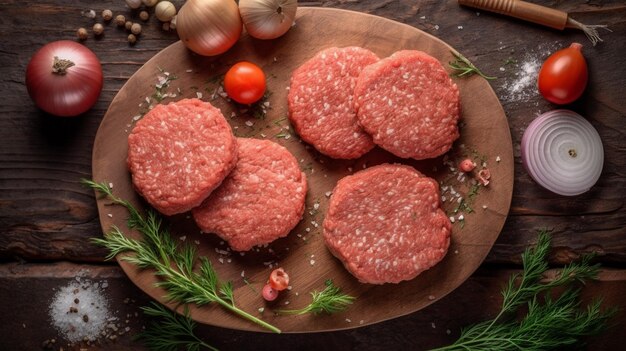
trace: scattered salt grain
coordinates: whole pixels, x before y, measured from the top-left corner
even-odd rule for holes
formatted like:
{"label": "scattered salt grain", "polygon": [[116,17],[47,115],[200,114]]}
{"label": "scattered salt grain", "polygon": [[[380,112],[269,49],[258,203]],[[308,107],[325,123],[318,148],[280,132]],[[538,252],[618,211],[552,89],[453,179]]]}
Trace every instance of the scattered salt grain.
{"label": "scattered salt grain", "polygon": [[451,223],[454,223],[455,222],[455,218],[452,216],[450,216],[449,219]]}
{"label": "scattered salt grain", "polygon": [[431,322],[431,326],[434,330],[436,327],[436,326],[434,322]]}
{"label": "scattered salt grain", "polygon": [[459,29],[457,30],[462,30],[463,28],[464,27],[459,25],[457,28]]}
{"label": "scattered salt grain", "polygon": [[108,185],[109,187],[109,188],[113,189],[114,185],[111,181]]}
{"label": "scattered salt grain", "polygon": [[439,25],[435,25],[434,28],[436,30],[438,30],[440,28]]}
{"label": "scattered salt grain", "polygon": [[432,301],[435,300],[435,296],[433,295],[429,295],[428,298],[428,300]]}
{"label": "scattered salt grain", "polygon": [[196,92],[196,95],[198,99],[201,99],[203,96],[204,95],[200,92]]}
{"label": "scattered salt grain", "polygon": [[527,102],[538,97],[536,85],[538,75],[542,62],[553,52],[558,48],[559,43],[550,43],[546,44],[540,44],[536,49],[532,49],[526,53],[524,58],[517,66],[518,70],[513,78],[506,81],[502,86],[504,93],[500,99],[506,102]]}
{"label": "scattered salt grain", "polygon": [[186,71],[187,73],[191,73],[194,71],[191,69],[187,69]]}
{"label": "scattered salt grain", "polygon": [[332,194],[332,192],[331,191],[327,191],[325,194],[326,197],[330,197]]}
{"label": "scattered salt grain", "polygon": [[179,240],[184,241],[186,240],[186,236],[183,236],[179,237]]}
{"label": "scattered salt grain", "polygon": [[351,319],[347,318],[344,320],[348,323],[351,323],[352,322]]}
{"label": "scattered salt grain", "polygon": [[[49,307],[48,311],[54,326],[57,330],[65,339],[71,343],[85,341],[95,341],[105,330],[108,319],[112,318],[109,309],[108,301],[103,294],[102,290],[97,283],[92,283],[89,279],[78,278],[57,291]],[[109,283],[103,282],[101,288],[106,288]]]}
{"label": "scattered salt grain", "polygon": [[254,125],[254,122],[250,120],[247,120],[245,123],[246,126],[251,127]]}
{"label": "scattered salt grain", "polygon": [[496,162],[500,162],[501,161],[501,157],[500,156],[496,156],[496,160],[495,158]]}
{"label": "scattered salt grain", "polygon": [[111,218],[114,216],[110,213],[109,213],[106,215],[110,218]]}
{"label": "scattered salt grain", "polygon": [[310,265],[313,266],[314,265],[316,261],[313,259],[310,260]]}

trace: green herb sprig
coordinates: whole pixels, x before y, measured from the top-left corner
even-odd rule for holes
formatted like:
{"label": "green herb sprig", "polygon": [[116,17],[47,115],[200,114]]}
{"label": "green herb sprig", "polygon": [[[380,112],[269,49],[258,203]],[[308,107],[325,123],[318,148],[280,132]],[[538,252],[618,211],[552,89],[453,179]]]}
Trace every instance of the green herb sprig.
{"label": "green herb sprig", "polygon": [[196,324],[190,317],[188,309],[186,307],[183,316],[169,310],[159,303],[152,302],[150,306],[141,307],[144,314],[158,319],[151,322],[148,326],[146,330],[136,335],[134,339],[141,342],[151,350],[158,351],[176,351],[183,347],[188,351],[198,351],[202,348],[217,351],[217,349],[209,345],[195,335],[194,331]]}
{"label": "green herb sprig", "polygon": [[[451,345],[432,350],[442,351],[459,350],[492,350],[497,351],[520,350],[545,350],[580,344],[580,337],[596,334],[605,328],[606,323],[616,311],[612,309],[603,312],[600,307],[601,301],[597,300],[581,310],[579,301],[580,289],[572,286],[573,282],[583,282],[596,277],[600,266],[590,264],[592,256],[587,255],[579,262],[565,266],[553,280],[544,281],[544,276],[548,268],[547,257],[550,246],[550,237],[547,231],[541,231],[536,246],[526,250],[522,256],[523,264],[523,272],[512,276],[502,291],[503,299],[501,310],[494,319],[476,324],[463,330],[459,339]],[[522,305],[527,305],[527,313],[519,322],[514,319],[516,313]],[[557,287],[565,287],[564,292],[555,300],[551,299],[550,291]]]}
{"label": "green herb sprig", "polygon": [[148,211],[145,219],[133,205],[126,201],[115,196],[108,185],[84,179],[83,183],[110,199],[114,203],[124,207],[129,211],[128,227],[135,229],[143,235],[143,240],[136,240],[125,236],[118,227],[114,226],[110,232],[103,238],[94,238],[93,242],[110,250],[107,259],[111,259],[120,254],[124,254],[121,259],[134,264],[143,269],[149,268],[154,269],[159,280],[155,285],[166,290],[166,298],[170,301],[185,304],[191,303],[199,305],[215,303],[243,318],[279,334],[281,330],[237,307],[234,300],[233,289],[231,282],[224,283],[219,281],[217,274],[209,260],[204,257],[199,258],[199,272],[194,271],[194,265],[198,260],[194,246],[188,244],[180,246],[161,225],[161,221],[155,211]]}
{"label": "green herb sprig", "polygon": [[302,309],[276,310],[275,312],[279,314],[285,314],[300,315],[308,313],[318,314],[324,312],[331,314],[344,310],[356,299],[349,295],[342,293],[340,288],[334,285],[331,279],[325,282],[326,288],[320,292],[316,291],[311,292],[312,298],[312,302]]}
{"label": "green herb sprig", "polygon": [[455,61],[449,62],[449,66],[456,71],[453,76],[459,77],[470,76],[476,74],[488,80],[493,80],[498,77],[488,76],[484,74],[473,64],[465,57],[461,54],[455,51],[451,51],[452,55],[455,57]]}

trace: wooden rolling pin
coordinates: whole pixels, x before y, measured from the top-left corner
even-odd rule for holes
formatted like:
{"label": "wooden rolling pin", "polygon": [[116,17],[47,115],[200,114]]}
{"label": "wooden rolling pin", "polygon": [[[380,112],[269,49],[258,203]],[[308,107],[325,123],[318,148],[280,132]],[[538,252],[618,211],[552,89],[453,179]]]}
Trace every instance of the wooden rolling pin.
{"label": "wooden rolling pin", "polygon": [[608,30],[607,26],[603,25],[586,25],[576,21],[569,16],[568,13],[554,9],[520,0],[458,0],[458,4],[470,7],[493,12],[509,16],[561,30],[568,28],[575,28],[583,30],[594,46],[603,39],[600,38],[596,28],[604,28]]}

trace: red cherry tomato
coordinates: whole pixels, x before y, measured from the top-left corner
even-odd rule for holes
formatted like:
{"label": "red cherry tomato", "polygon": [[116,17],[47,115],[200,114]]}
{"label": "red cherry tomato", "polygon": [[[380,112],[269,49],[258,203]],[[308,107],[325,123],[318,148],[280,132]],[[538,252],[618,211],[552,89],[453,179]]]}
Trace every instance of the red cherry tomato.
{"label": "red cherry tomato", "polygon": [[261,99],[265,93],[266,87],[266,80],[265,75],[260,67],[250,62],[242,61],[232,66],[226,73],[224,81],[224,85],[226,92],[230,98],[239,103],[246,104],[251,104]]}
{"label": "red cherry tomato", "polygon": [[272,271],[270,275],[269,281],[269,285],[275,290],[280,291],[284,290],[288,287],[289,283],[289,275],[285,272],[283,268],[279,268]]}
{"label": "red cherry tomato", "polygon": [[538,76],[538,83],[539,91],[545,99],[556,104],[568,104],[574,101],[580,97],[585,89],[588,78],[588,74],[587,65],[581,51],[582,45],[578,43],[572,43],[570,47],[558,51],[548,57],[542,66]]}
{"label": "red cherry tomato", "polygon": [[263,298],[267,301],[274,301],[278,296],[278,291],[272,288],[270,284],[266,284],[263,288],[262,290],[262,294]]}
{"label": "red cherry tomato", "polygon": [[459,165],[459,169],[463,172],[471,172],[476,166],[474,162],[470,159],[469,158],[461,161]]}

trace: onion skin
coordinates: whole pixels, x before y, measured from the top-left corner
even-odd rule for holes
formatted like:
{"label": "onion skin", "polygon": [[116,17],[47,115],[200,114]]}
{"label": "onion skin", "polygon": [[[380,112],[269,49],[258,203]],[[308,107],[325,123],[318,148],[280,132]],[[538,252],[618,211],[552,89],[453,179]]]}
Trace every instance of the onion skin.
{"label": "onion skin", "polygon": [[[27,67],[25,81],[30,97],[39,108],[53,115],[64,117],[70,117],[79,115],[90,109],[97,101],[103,86],[103,75],[100,63],[96,55],[86,47],[73,41],[63,40],[48,43],[33,55]],[[52,73],[54,58],[55,56],[61,59],[73,61],[74,65],[68,68],[65,74]]]}
{"label": "onion skin", "polygon": [[239,8],[242,19],[248,33],[253,37],[259,39],[274,39],[279,37],[286,33],[291,27],[294,21],[297,10],[297,0],[239,0]]}
{"label": "onion skin", "polygon": [[530,124],[524,133],[521,143],[521,152],[522,162],[529,175],[541,186],[557,194],[567,196],[573,196],[581,194],[587,191],[596,183],[600,176],[603,168],[604,154],[602,143],[599,135],[592,125],[580,115],[568,110],[554,110],[541,115]]}
{"label": "onion skin", "polygon": [[188,0],[181,8],[177,16],[176,27],[179,37],[188,48],[198,54],[205,56],[214,56],[225,52],[236,43],[241,34],[243,26],[237,5],[234,0]]}

